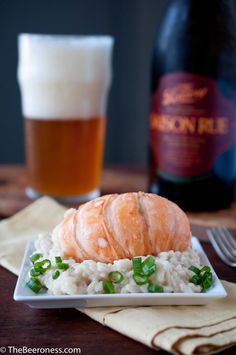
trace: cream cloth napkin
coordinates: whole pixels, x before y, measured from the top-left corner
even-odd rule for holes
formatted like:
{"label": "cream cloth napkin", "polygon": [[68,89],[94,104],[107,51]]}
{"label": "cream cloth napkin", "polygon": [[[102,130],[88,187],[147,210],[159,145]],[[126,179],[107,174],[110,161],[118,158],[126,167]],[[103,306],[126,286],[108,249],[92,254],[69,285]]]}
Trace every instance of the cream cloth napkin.
{"label": "cream cloth napkin", "polygon": [[[114,329],[123,334],[143,343],[144,344],[155,349],[161,348],[171,353],[191,355],[194,354],[209,354],[218,352],[231,346],[236,344],[236,284],[223,281],[224,286],[229,296],[225,299],[214,301],[207,305],[203,306],[184,306],[126,307],[78,309],[100,323]],[[12,217],[0,222],[0,264],[7,269],[18,275],[26,241],[35,238],[39,232],[44,232],[51,231],[54,226],[60,221],[66,209],[53,200],[47,197],[43,197],[32,204]]]}

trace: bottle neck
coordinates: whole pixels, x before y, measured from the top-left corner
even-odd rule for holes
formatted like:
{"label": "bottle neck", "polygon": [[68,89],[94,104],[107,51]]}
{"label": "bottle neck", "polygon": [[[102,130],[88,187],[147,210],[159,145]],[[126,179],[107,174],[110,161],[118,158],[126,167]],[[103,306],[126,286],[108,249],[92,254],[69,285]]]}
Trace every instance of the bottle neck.
{"label": "bottle neck", "polygon": [[191,7],[193,6],[198,8],[201,9],[206,9],[208,8],[214,11],[214,8],[219,7],[226,7],[235,8],[235,0],[172,0],[172,4],[182,4]]}
{"label": "bottle neck", "polygon": [[236,4],[235,0],[172,0],[172,2],[168,12],[175,26],[181,27],[181,23],[186,34],[188,32],[197,34],[205,32],[205,36],[214,38],[221,34],[221,38],[226,32],[231,34],[232,38],[236,36]]}
{"label": "bottle neck", "polygon": [[[233,11],[234,4],[234,0],[172,0],[157,34],[154,53],[154,68],[157,78],[170,71],[186,71],[208,76],[214,79],[218,78],[218,73],[228,81],[236,80],[235,69],[236,47],[236,11]],[[154,80],[152,87],[156,88],[156,80]]]}
{"label": "bottle neck", "polygon": [[210,21],[214,20],[214,16],[221,16],[225,14],[230,14],[231,16],[235,16],[236,14],[236,6],[235,0],[172,0],[172,6],[177,8],[184,13],[188,12],[188,14],[194,14],[196,17],[197,15],[201,18],[203,18],[207,16],[209,21]]}

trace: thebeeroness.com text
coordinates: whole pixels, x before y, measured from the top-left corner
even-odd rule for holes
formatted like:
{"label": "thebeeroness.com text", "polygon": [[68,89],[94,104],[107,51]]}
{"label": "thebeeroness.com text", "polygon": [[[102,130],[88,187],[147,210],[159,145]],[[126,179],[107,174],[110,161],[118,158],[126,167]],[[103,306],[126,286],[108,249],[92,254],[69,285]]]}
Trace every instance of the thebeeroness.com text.
{"label": "thebeeroness.com text", "polygon": [[0,347],[0,354],[50,354],[81,354],[82,352],[81,348],[77,347],[71,348],[73,347],[64,347],[66,348],[58,347],[59,348],[53,347],[30,347],[24,346],[18,347],[11,345],[4,347]]}

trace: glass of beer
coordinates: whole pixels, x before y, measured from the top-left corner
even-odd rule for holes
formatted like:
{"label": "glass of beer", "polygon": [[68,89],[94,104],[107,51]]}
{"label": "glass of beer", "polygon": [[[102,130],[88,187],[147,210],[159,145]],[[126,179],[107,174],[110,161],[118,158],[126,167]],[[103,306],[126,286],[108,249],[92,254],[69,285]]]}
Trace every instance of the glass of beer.
{"label": "glass of beer", "polygon": [[18,40],[19,56],[18,73],[18,81],[20,86],[25,130],[25,147],[29,186],[26,190],[27,195],[33,199],[43,195],[48,195],[56,198],[61,201],[74,203],[81,202],[97,197],[100,193],[99,189],[103,156],[104,139],[106,122],[106,111],[108,94],[112,78],[111,64],[113,44],[113,38],[109,36],[72,36],[20,34]]}

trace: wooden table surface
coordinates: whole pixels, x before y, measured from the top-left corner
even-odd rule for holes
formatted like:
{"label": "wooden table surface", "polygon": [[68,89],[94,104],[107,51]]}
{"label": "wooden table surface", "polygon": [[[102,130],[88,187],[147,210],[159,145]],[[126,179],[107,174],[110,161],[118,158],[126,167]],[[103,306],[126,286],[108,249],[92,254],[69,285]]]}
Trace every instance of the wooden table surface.
{"label": "wooden table surface", "polygon": [[[73,309],[66,309],[44,310],[32,309],[25,305],[13,301],[12,297],[17,277],[1,267],[0,267],[0,292],[1,298],[0,321],[0,353],[5,351],[2,347],[8,348],[6,354],[10,353],[8,346],[21,347],[25,346],[32,348],[80,348],[82,354],[108,354],[119,355],[134,354],[138,355],[151,354],[156,354],[156,351],[130,339],[96,322],[79,312]],[[13,214],[30,203],[24,193],[26,182],[25,171],[22,166],[0,166],[0,215],[2,219]],[[143,169],[126,169],[120,167],[105,169],[103,177],[102,193],[131,191],[140,190],[146,190],[147,182],[146,175]],[[209,258],[219,277],[232,282],[236,282],[236,271],[222,263],[216,255],[211,246],[205,241],[203,246]],[[205,238],[205,228],[193,224],[192,231],[203,239]],[[222,354],[229,355],[236,355],[236,347],[223,351]],[[163,350],[157,354],[166,354]]]}

